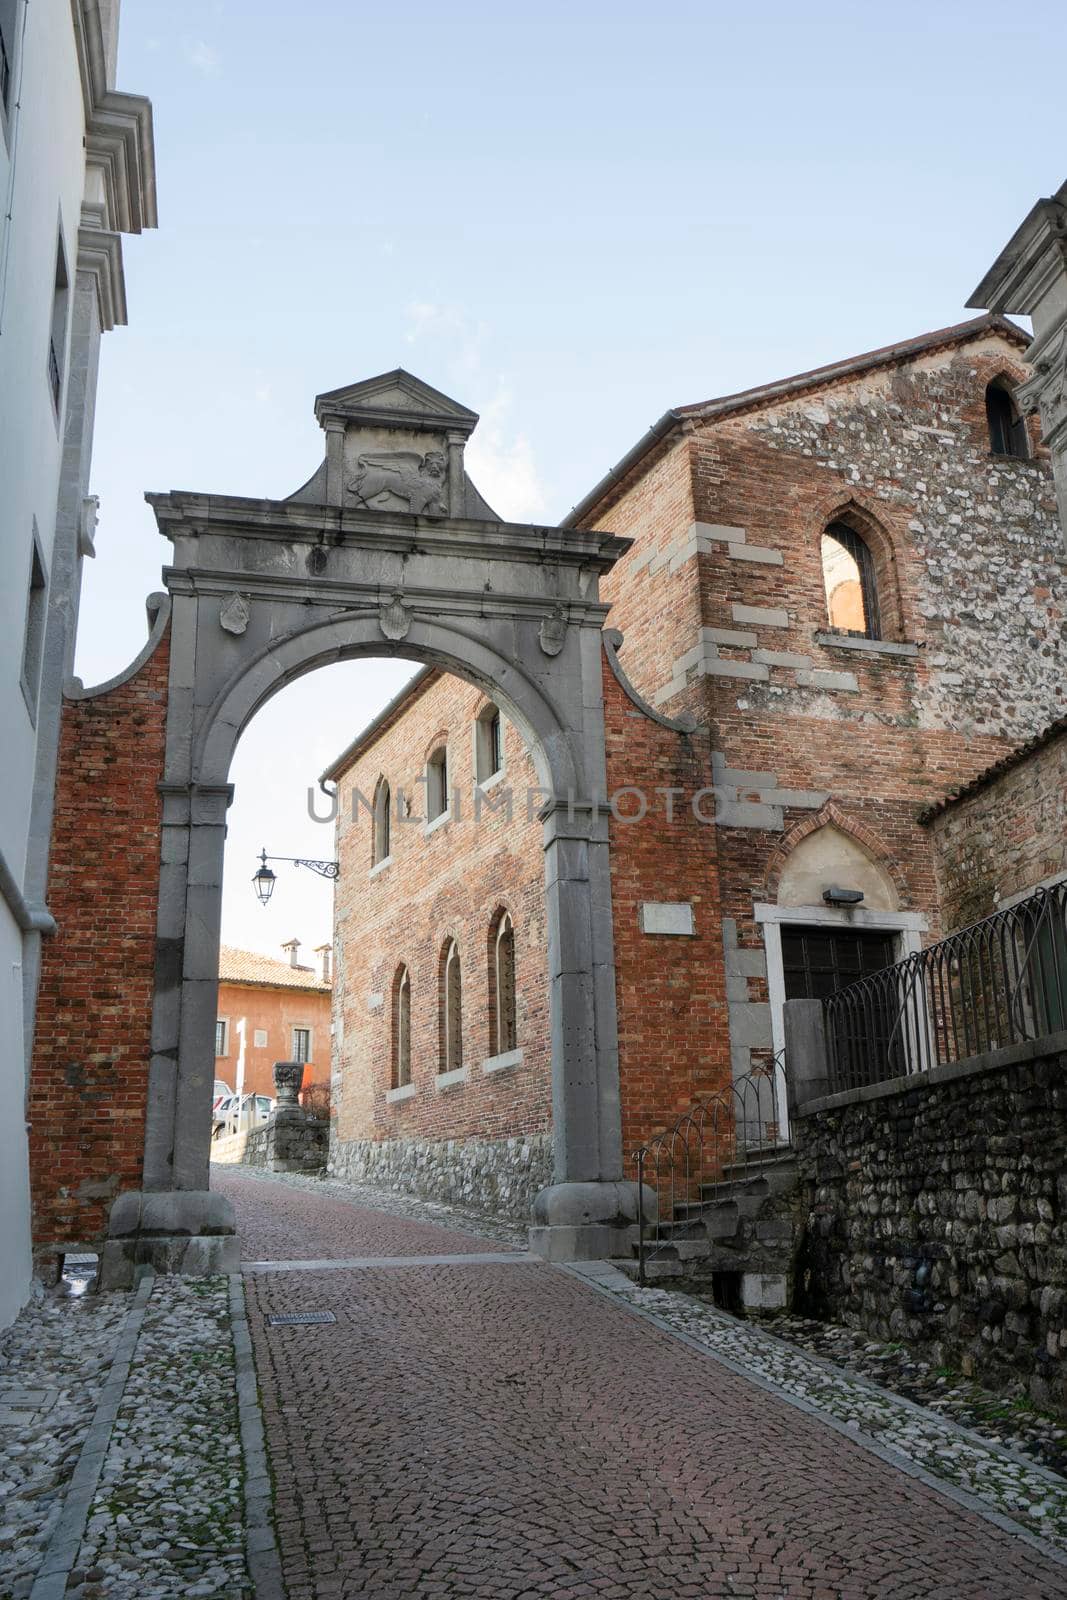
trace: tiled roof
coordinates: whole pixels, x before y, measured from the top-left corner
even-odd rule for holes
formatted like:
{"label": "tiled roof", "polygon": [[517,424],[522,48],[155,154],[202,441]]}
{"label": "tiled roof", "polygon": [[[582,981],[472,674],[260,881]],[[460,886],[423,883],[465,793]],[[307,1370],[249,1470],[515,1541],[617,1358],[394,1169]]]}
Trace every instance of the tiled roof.
{"label": "tiled roof", "polygon": [[1021,763],[1028,757],[1067,732],[1067,716],[1055,720],[1044,729],[985,769],[958,790],[920,811],[918,817],[919,823],[927,823],[957,803],[969,797]]}
{"label": "tiled roof", "polygon": [[905,364],[935,351],[997,334],[1024,348],[1031,343],[1029,334],[1004,316],[986,314],[979,317],[760,386],[699,403],[675,407],[665,413],[575,507],[561,522],[562,527],[578,528],[610,496],[618,492],[631,473],[653,450],[672,441],[679,427],[751,410],[862,375],[868,371]]}
{"label": "tiled roof", "polygon": [[227,982],[316,991],[329,994],[332,985],[323,982],[317,970],[303,967],[294,967],[287,961],[225,945],[220,947],[219,970],[219,982]]}
{"label": "tiled roof", "polygon": [[1030,335],[1005,317],[987,314],[795,375],[730,395],[676,408],[680,417],[714,415],[780,399],[800,391],[839,381],[879,367],[896,365],[957,343],[965,343],[990,334],[999,334],[1024,347],[1031,343]]}

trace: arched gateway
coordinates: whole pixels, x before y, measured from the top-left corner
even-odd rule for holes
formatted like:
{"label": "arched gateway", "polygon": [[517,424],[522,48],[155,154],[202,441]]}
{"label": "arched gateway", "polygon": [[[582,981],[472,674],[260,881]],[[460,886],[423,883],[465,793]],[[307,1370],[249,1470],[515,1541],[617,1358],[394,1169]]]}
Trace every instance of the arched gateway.
{"label": "arched gateway", "polygon": [[270,695],[320,665],[364,655],[396,654],[440,667],[482,687],[527,736],[542,785],[551,1026],[555,1183],[536,1198],[532,1242],[557,1260],[608,1254],[636,1215],[634,1185],[623,1182],[607,817],[593,802],[606,793],[601,650],[606,607],[598,598],[598,581],[630,544],[612,535],[502,523],[484,502],[464,472],[464,447],[478,417],[400,370],[318,397],[315,412],[326,435],[326,459],[305,486],[283,502],[180,492],[148,496],[175,556],[165,575],[171,608],[156,971],[142,1192],[122,1194],[113,1206],[104,1273],[118,1283],[136,1260],[174,1261],[174,1239],[194,1236],[181,1252],[186,1269],[217,1269],[233,1259],[232,1218],[222,1197],[207,1194],[223,856],[231,756],[242,730]]}

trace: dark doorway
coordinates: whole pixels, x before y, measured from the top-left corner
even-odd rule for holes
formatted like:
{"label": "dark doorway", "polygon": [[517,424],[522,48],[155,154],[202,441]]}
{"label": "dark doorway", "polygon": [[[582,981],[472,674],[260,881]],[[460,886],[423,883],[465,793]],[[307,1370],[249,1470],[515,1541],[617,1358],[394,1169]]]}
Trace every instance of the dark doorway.
{"label": "dark doorway", "polygon": [[[891,967],[896,959],[895,936],[890,932],[830,927],[783,926],[781,931],[786,999],[825,999],[855,983]],[[888,1078],[906,1070],[906,1043],[899,1026],[900,1010],[895,973],[887,973],[886,980],[866,985],[857,1004],[828,1017],[832,1089],[850,1088]]]}
{"label": "dark doorway", "polygon": [[843,928],[782,925],[781,933],[786,999],[824,999],[857,980],[892,964],[896,958],[896,936],[889,932]]}

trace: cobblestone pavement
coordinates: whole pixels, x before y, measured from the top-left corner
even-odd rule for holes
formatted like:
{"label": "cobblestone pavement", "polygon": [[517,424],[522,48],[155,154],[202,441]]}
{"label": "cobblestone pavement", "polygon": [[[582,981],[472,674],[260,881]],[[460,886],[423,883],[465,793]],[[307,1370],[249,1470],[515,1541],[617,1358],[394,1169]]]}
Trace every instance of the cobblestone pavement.
{"label": "cobblestone pavement", "polygon": [[[656,1326],[640,1309],[640,1291],[604,1295],[572,1273],[523,1260],[480,1260],[487,1242],[468,1237],[469,1261],[450,1266],[418,1265],[417,1251],[460,1254],[456,1232],[439,1228],[405,1253],[392,1230],[416,1226],[391,1217],[388,1255],[410,1254],[411,1265],[247,1274],[246,1290],[276,1488],[279,1543],[290,1600],[484,1597],[488,1600],[727,1600],[1067,1600],[1067,1569],[1024,1537],[989,1520],[693,1346],[698,1332]],[[382,1217],[306,1186],[268,1184],[231,1170],[217,1182],[244,1209],[246,1258],[322,1259],[336,1225],[333,1259],[373,1255]],[[313,1310],[333,1313],[330,1326],[268,1327],[267,1315]],[[317,1200],[313,1249],[300,1238]]]}

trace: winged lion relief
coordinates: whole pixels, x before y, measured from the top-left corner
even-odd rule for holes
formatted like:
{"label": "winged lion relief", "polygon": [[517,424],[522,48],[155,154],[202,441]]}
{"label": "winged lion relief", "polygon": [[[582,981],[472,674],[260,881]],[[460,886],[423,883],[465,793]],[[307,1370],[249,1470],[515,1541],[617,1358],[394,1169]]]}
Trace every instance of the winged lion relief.
{"label": "winged lion relief", "polygon": [[417,515],[439,516],[448,515],[447,488],[447,462],[444,452],[433,450],[422,455],[413,451],[399,451],[359,455],[357,459],[357,473],[347,486],[357,508],[373,509],[371,502],[384,494],[406,503],[409,511]]}

